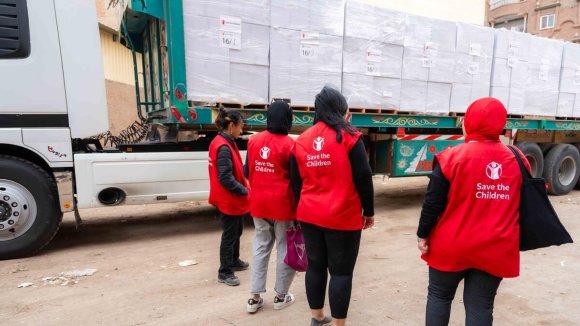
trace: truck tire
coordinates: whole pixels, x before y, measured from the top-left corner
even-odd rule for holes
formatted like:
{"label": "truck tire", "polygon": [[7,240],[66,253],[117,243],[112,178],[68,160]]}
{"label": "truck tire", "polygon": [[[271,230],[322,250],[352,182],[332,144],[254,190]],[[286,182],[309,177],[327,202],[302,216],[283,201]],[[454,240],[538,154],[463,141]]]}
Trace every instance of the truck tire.
{"label": "truck tire", "polygon": [[62,218],[57,189],[54,179],[44,170],[35,164],[23,159],[10,156],[0,155],[0,259],[12,259],[32,255],[45,246],[54,236],[58,230]]}
{"label": "truck tire", "polygon": [[547,155],[547,154],[551,149],[557,145],[558,144],[552,143],[539,143],[538,145],[541,149],[543,153],[544,156]]}
{"label": "truck tire", "polygon": [[541,177],[543,173],[544,169],[544,158],[543,153],[539,145],[533,142],[518,142],[516,145],[522,152],[527,159],[530,165],[533,177]]}
{"label": "truck tire", "polygon": [[[579,178],[575,188],[576,189],[580,190],[580,178]],[[580,152],[580,143],[576,143],[575,145],[579,152]]]}
{"label": "truck tire", "polygon": [[545,157],[544,177],[548,185],[548,193],[555,195],[564,195],[570,192],[576,185],[580,176],[580,153],[576,147],[568,144],[558,144],[551,149]]}

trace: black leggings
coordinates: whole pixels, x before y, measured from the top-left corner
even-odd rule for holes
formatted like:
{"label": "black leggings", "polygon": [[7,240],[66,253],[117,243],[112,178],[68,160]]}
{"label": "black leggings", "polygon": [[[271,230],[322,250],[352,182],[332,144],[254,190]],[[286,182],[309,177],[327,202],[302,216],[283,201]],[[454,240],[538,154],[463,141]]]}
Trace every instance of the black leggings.
{"label": "black leggings", "polygon": [[221,243],[220,244],[220,267],[218,272],[218,276],[225,279],[234,275],[233,266],[239,259],[240,253],[240,240],[243,230],[243,216],[237,216],[229,215],[219,212],[222,231]]}
{"label": "black leggings", "polygon": [[451,305],[453,300],[459,283],[464,279],[464,285],[463,302],[465,307],[466,315],[465,325],[470,326],[491,326],[493,323],[493,316],[494,302],[497,291],[502,279],[482,271],[474,269],[470,269],[458,272],[448,272],[440,271],[430,267],[429,270],[429,277],[428,296],[426,314],[426,325],[431,326],[444,326],[449,324]]}
{"label": "black leggings", "polygon": [[353,273],[359,249],[361,236],[361,230],[351,231],[342,231],[329,229],[306,223],[301,223],[304,236],[309,264],[305,279],[307,298],[311,309],[322,309],[324,305],[328,271],[330,272],[329,293],[329,299],[331,314],[335,319],[343,319],[347,317],[351,294]]}

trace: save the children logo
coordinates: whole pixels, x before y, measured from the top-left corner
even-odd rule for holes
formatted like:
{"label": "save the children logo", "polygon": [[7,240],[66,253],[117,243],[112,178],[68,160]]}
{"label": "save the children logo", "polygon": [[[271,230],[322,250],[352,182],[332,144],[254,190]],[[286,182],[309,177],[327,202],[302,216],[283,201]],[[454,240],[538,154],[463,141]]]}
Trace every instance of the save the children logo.
{"label": "save the children logo", "polygon": [[265,160],[268,159],[271,149],[266,146],[264,146],[260,151],[260,157]]}
{"label": "save the children logo", "polygon": [[497,180],[501,177],[502,173],[502,165],[496,162],[490,162],[486,167],[486,175],[492,180]]}
{"label": "save the children logo", "polygon": [[313,140],[313,146],[314,150],[319,151],[321,151],[323,147],[324,143],[324,138],[320,136]]}

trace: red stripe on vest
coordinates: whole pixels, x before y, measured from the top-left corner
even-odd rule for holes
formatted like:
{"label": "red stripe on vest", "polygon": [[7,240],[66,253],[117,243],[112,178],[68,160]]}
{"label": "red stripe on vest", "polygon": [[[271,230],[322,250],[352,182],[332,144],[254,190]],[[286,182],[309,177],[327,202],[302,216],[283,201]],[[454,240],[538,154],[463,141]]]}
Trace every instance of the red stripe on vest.
{"label": "red stripe on vest", "polygon": [[232,193],[224,188],[219,181],[217,167],[217,158],[220,146],[228,146],[232,154],[233,174],[235,179],[244,186],[248,186],[248,182],[244,176],[242,160],[238,149],[236,145],[232,146],[228,140],[221,135],[217,135],[212,141],[209,148],[209,166],[210,188],[209,203],[217,207],[220,212],[229,215],[243,215],[249,212],[249,196],[239,196]]}
{"label": "red stripe on vest", "polygon": [[289,136],[273,134],[267,131],[264,131],[251,137],[248,146],[248,158],[249,180],[252,190],[252,195],[250,201],[250,212],[253,217],[258,218],[268,218],[280,221],[290,221],[295,220],[296,216],[294,194],[290,182],[289,162],[292,148],[294,142]]}

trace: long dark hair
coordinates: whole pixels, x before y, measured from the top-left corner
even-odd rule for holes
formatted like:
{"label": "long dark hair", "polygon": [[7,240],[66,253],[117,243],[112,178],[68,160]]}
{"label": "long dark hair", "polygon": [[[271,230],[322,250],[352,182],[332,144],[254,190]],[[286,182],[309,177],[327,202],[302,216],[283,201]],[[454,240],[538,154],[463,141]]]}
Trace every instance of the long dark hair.
{"label": "long dark hair", "polygon": [[353,136],[356,132],[356,129],[346,121],[344,117],[348,110],[348,105],[346,100],[339,90],[338,90],[333,86],[329,85],[325,85],[320,92],[316,95],[315,102],[315,111],[314,124],[321,121],[336,131],[336,139],[338,143],[342,143],[342,129]]}
{"label": "long dark hair", "polygon": [[243,121],[243,116],[239,111],[233,110],[228,110],[223,108],[219,108],[218,115],[214,123],[220,131],[224,131],[228,129],[230,121],[237,125]]}

